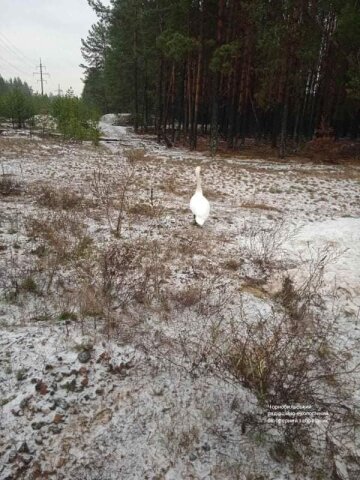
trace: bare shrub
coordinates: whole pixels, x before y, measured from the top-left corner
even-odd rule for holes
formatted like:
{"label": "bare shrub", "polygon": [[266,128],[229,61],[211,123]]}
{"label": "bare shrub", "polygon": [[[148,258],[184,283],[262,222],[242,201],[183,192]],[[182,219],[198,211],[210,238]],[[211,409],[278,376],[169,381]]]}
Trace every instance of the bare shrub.
{"label": "bare shrub", "polygon": [[[134,178],[134,166],[130,163],[131,164],[120,174],[105,175],[100,168],[96,171],[93,172],[93,177],[90,186],[91,191],[100,207],[103,209],[109,226],[112,232],[114,232],[117,237],[121,237],[123,223],[128,202],[128,198]],[[116,220],[114,213],[116,210]]]}
{"label": "bare shrub", "polygon": [[[266,434],[268,443],[274,434],[277,441],[269,453],[274,460],[290,464],[293,472],[306,468],[309,475],[320,469],[319,465],[313,466],[314,448],[320,442],[329,465],[338,451],[349,453],[359,420],[359,415],[349,410],[360,366],[355,360],[355,354],[359,346],[359,339],[339,343],[339,335],[349,336],[342,329],[342,318],[330,307],[326,309],[321,299],[324,272],[328,262],[334,259],[330,252],[323,251],[311,259],[307,273],[301,272],[301,280],[295,282],[294,278],[285,274],[278,290],[271,299],[268,294],[264,310],[260,305],[257,311],[238,308],[232,313],[224,299],[230,292],[229,287],[219,291],[219,300],[215,309],[213,295],[206,295],[207,287],[195,282],[172,296],[175,311],[180,309],[179,332],[156,344],[158,358],[180,367],[193,376],[215,375],[223,381],[247,388],[256,398],[257,415],[241,423],[242,430]],[[294,405],[299,404],[311,406],[315,411],[329,414],[329,422],[320,427],[298,424],[271,424],[266,422],[267,405]],[[340,405],[344,405],[346,415],[339,413]],[[239,406],[239,420],[246,416]],[[329,455],[325,452],[328,445],[333,445]],[[324,467],[325,476],[330,470]]]}
{"label": "bare shrub", "polygon": [[192,258],[196,255],[202,255],[205,250],[209,248],[209,243],[206,238],[197,231],[193,230],[185,235],[179,234],[177,243],[176,244],[176,251],[181,255],[187,256]]}
{"label": "bare shrub", "polygon": [[38,267],[47,278],[46,283],[46,291],[49,291],[55,278],[60,274],[62,268],[66,265],[76,265],[77,262],[82,261],[91,253],[92,240],[87,234],[85,229],[78,216],[73,213],[61,212],[53,212],[43,217],[30,217],[26,220],[25,225],[27,235],[32,239],[38,242],[37,251],[41,247],[42,255],[38,257]]}
{"label": "bare shrub", "polygon": [[115,306],[124,308],[130,301],[133,297],[138,283],[138,274],[137,269],[140,259],[138,250],[134,244],[129,242],[113,243],[103,252],[101,260],[102,280],[102,288],[105,296],[115,302]]}
{"label": "bare shrub", "polygon": [[250,222],[245,224],[241,232],[244,239],[243,241],[245,250],[255,263],[259,265],[264,270],[268,270],[273,268],[275,263],[280,259],[284,249],[284,243],[295,236],[296,232],[296,228],[289,228],[289,225],[284,220],[280,220],[270,227],[264,228],[257,223]]}
{"label": "bare shrub", "polygon": [[137,203],[128,208],[128,213],[135,215],[145,216],[152,217],[154,213],[153,209],[151,205],[146,203]]}
{"label": "bare shrub", "polygon": [[146,151],[143,149],[132,149],[130,150],[125,150],[124,154],[125,156],[132,165],[136,164],[138,162],[140,163],[146,161],[147,157],[146,156]]}
{"label": "bare shrub", "polygon": [[221,314],[231,299],[232,295],[225,280],[214,273],[214,274],[185,286],[184,288],[173,291],[168,291],[169,298],[174,304],[174,308],[181,311],[188,309],[203,317],[205,317],[209,320],[216,317]]}
{"label": "bare shrub", "polygon": [[69,210],[79,209],[84,205],[83,201],[83,197],[79,195],[75,192],[67,187],[59,188],[49,185],[42,185],[41,188],[37,187],[37,202],[40,206],[52,209]]}
{"label": "bare shrub", "polygon": [[[141,239],[133,241],[117,240],[108,245],[103,249],[98,251],[87,268],[83,261],[79,269],[80,281],[75,296],[82,320],[81,324],[83,329],[87,316],[96,325],[101,322],[107,335],[119,334],[123,338],[127,333],[129,324],[138,324],[134,314],[137,308],[142,308],[145,303],[148,307],[153,302],[162,298],[162,291],[164,268],[159,257],[158,247],[146,239]],[[132,312],[131,318],[129,321],[129,312]]]}
{"label": "bare shrub", "polygon": [[104,296],[102,290],[91,284],[88,282],[82,284],[79,289],[78,293],[77,298],[80,308],[80,312],[83,317],[100,317],[104,313],[105,309],[105,301]]}
{"label": "bare shrub", "polygon": [[346,346],[339,347],[336,340],[341,330],[341,319],[335,312],[325,311],[321,299],[321,289],[326,262],[335,258],[324,253],[313,259],[307,276],[297,284],[288,276],[284,276],[280,289],[273,297],[275,303],[270,314],[259,313],[254,317],[243,314],[240,319],[229,324],[222,323],[223,332],[227,332],[227,338],[222,341],[221,348],[215,347],[215,362],[221,371],[230,373],[232,378],[254,392],[261,405],[301,403],[326,407],[335,399],[346,398],[349,393],[345,379],[359,370],[360,365],[354,365],[351,360],[354,352],[359,346],[359,339]]}
{"label": "bare shrub", "polygon": [[14,179],[12,175],[6,174],[2,174],[0,177],[0,195],[5,196],[18,196],[22,194],[23,188],[22,184]]}
{"label": "bare shrub", "polygon": [[104,293],[114,299],[112,305],[123,308],[135,303],[149,304],[155,300],[160,300],[162,296],[162,287],[165,282],[164,278],[166,271],[161,257],[162,253],[158,242],[146,239],[131,242],[127,241],[110,245],[102,254],[101,265],[103,288]]}
{"label": "bare shrub", "polygon": [[322,338],[314,343],[315,328],[302,328],[295,332],[292,323],[288,323],[286,316],[279,318],[260,318],[255,321],[247,322],[242,327],[242,332],[234,332],[223,356],[223,365],[235,379],[254,392],[262,404],[271,403],[278,404],[296,402],[313,403],[319,385],[308,383],[309,374],[320,367],[317,352],[324,341]]}
{"label": "bare shrub", "polygon": [[143,241],[140,247],[140,251],[142,256],[142,274],[137,295],[138,300],[140,300],[144,303],[161,302],[162,307],[165,308],[165,291],[164,287],[167,282],[166,279],[168,272],[165,260],[169,257],[169,249],[172,246],[164,246],[159,240],[148,239]]}
{"label": "bare shrub", "polygon": [[26,221],[25,225],[28,236],[33,239],[39,241],[48,248],[48,253],[53,253],[65,261],[74,258],[82,257],[92,242],[91,238],[87,235],[83,225],[75,214],[61,213],[52,213],[42,217],[29,217]]}
{"label": "bare shrub", "polygon": [[324,273],[328,265],[338,260],[343,252],[342,250],[329,244],[323,248],[308,248],[305,255],[301,254],[299,259],[301,263],[301,268],[303,271],[302,280],[298,286],[299,294],[305,300],[315,305],[320,305],[322,302],[322,288],[324,284]]}
{"label": "bare shrub", "polygon": [[242,260],[238,260],[233,258],[229,258],[222,264],[225,269],[232,271],[237,271],[240,267],[243,262]]}
{"label": "bare shrub", "polygon": [[193,286],[188,286],[186,289],[178,290],[172,293],[172,299],[175,303],[177,309],[182,308],[180,309],[190,308],[197,304],[200,300],[201,296],[201,292],[200,288]]}
{"label": "bare shrub", "polygon": [[24,262],[22,257],[14,253],[10,249],[10,255],[5,257],[5,270],[0,269],[0,287],[6,300],[13,302],[17,300],[20,294],[28,293],[32,294],[39,293],[39,286],[37,283],[36,278],[37,268],[32,264],[30,265],[26,262]]}
{"label": "bare shrub", "polygon": [[[159,186],[159,189],[163,192],[164,192],[169,195],[169,194],[178,196],[182,196],[185,192],[186,195],[186,186],[182,183],[180,178],[172,173],[164,177],[161,182]],[[207,196],[209,196],[208,193],[207,191]]]}
{"label": "bare shrub", "polygon": [[127,212],[132,215],[143,217],[147,217],[156,220],[159,222],[164,212],[164,208],[162,206],[159,202],[155,202],[151,195],[149,201],[138,202],[128,207]]}
{"label": "bare shrub", "polygon": [[[339,319],[336,317],[329,319],[312,304],[309,298],[302,298],[300,290],[296,290],[291,282],[287,279],[277,297],[283,307],[280,311],[275,309],[269,316],[260,315],[255,319],[242,318],[241,326],[233,328],[227,346],[221,353],[221,364],[235,379],[254,392],[262,405],[269,403],[278,404],[300,403],[326,406],[331,398],[337,396],[339,392],[337,387],[342,384],[342,395],[346,395],[348,391],[341,380],[343,376],[354,371],[350,366],[351,353],[358,345],[342,350],[336,347],[334,340],[339,329]],[[328,390],[325,385],[337,388]]]}

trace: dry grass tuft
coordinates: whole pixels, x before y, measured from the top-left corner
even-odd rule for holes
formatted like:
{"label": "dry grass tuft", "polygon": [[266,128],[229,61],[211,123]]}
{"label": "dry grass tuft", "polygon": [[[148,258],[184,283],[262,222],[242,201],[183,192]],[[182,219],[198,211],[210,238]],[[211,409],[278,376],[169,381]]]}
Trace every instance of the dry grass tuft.
{"label": "dry grass tuft", "polygon": [[37,188],[37,202],[40,206],[56,210],[76,210],[82,208],[84,205],[84,201],[83,197],[79,195],[75,192],[69,188],[65,187],[61,188],[56,188],[50,185],[43,185]]}
{"label": "dry grass tuft", "polygon": [[209,251],[213,246],[207,238],[202,234],[203,232],[198,227],[191,225],[192,229],[188,231],[186,236],[180,232],[176,240],[176,244],[173,246],[173,250],[180,254],[191,258],[197,255],[203,255],[205,251]]}
{"label": "dry grass tuft", "polygon": [[21,183],[15,180],[14,180],[12,175],[4,174],[3,173],[0,177],[0,195],[5,196],[3,197],[10,196],[20,196],[23,190],[23,187]]}
{"label": "dry grass tuft", "polygon": [[351,141],[348,140],[336,141],[334,137],[328,136],[322,136],[314,139],[308,142],[305,146],[303,153],[309,157],[309,158],[318,162],[335,163],[333,164],[349,162],[358,163],[360,159],[360,142],[355,140]]}
{"label": "dry grass tuft", "polygon": [[77,216],[71,213],[59,212],[54,212],[42,217],[29,217],[26,221],[25,226],[28,236],[33,239],[41,242],[41,245],[44,245],[48,253],[55,254],[60,262],[65,262],[70,259],[77,259],[85,256],[89,248],[92,244],[92,239],[87,235],[83,225]]}
{"label": "dry grass tuft", "polygon": [[172,299],[175,303],[176,309],[182,309],[190,308],[196,305],[201,299],[201,291],[199,287],[193,286],[186,287],[187,288],[170,293]]}
{"label": "dry grass tuft", "polygon": [[133,205],[128,208],[128,213],[134,215],[144,216],[149,217],[153,217],[156,213],[153,206],[152,205],[148,203],[143,202],[141,203],[137,203]]}
{"label": "dry grass tuft", "polygon": [[267,292],[262,288],[258,286],[254,285],[243,285],[241,288],[241,292],[244,293],[248,293],[260,299],[265,299],[269,298],[269,293]]}
{"label": "dry grass tuft", "polygon": [[243,262],[242,260],[237,260],[233,258],[229,258],[229,259],[225,261],[222,265],[226,270],[235,271],[239,270],[239,269]]}
{"label": "dry grass tuft", "polygon": [[82,284],[79,290],[77,299],[80,307],[80,312],[83,317],[99,317],[103,315],[105,311],[105,301],[103,291],[90,283]]}
{"label": "dry grass tuft", "polygon": [[173,172],[164,177],[158,187],[161,191],[167,193],[165,194],[170,194],[181,197],[185,195],[189,195],[188,185],[182,182],[178,175]]}
{"label": "dry grass tuft", "polygon": [[274,211],[281,212],[281,210],[277,208],[266,204],[260,203],[245,202],[239,205],[242,208],[252,209],[269,210]]}
{"label": "dry grass tuft", "polygon": [[145,162],[149,159],[146,156],[146,151],[143,149],[133,149],[131,150],[125,150],[124,155],[128,160],[130,164],[133,164]]}

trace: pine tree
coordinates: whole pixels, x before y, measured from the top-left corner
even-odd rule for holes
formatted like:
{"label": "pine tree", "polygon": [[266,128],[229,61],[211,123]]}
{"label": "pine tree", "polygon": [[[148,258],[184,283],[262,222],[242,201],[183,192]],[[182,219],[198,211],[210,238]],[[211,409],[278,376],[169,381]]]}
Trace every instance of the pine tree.
{"label": "pine tree", "polygon": [[215,151],[219,142],[225,143],[230,148],[241,148],[247,137],[255,137],[257,141],[267,141],[279,149],[280,156],[285,156],[289,141],[299,143],[301,139],[310,139],[321,125],[336,131],[337,135],[359,135],[359,96],[360,73],[359,60],[360,42],[359,38],[360,6],[357,0],[241,0],[147,0],[113,0],[110,8],[105,8],[99,0],[89,0],[100,20],[83,43],[83,55],[86,60],[84,98],[101,106],[103,111],[129,111],[133,113],[135,129],[147,128],[154,118],[158,140],[164,140],[168,145],[180,139],[196,149],[199,132],[210,135],[210,143]]}

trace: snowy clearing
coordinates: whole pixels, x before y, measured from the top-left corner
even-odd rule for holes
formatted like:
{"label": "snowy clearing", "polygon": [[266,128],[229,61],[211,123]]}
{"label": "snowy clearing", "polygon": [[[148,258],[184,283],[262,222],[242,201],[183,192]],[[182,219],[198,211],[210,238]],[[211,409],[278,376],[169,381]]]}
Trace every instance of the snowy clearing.
{"label": "snowy clearing", "polygon": [[[99,146],[9,136],[0,137],[2,184],[0,220],[0,478],[98,479],[320,479],[332,478],[333,470],[341,479],[358,479],[360,452],[357,409],[360,396],[359,371],[346,375],[346,388],[335,379],[317,384],[314,392],[302,398],[330,411],[331,422],[306,427],[290,443],[284,431],[266,424],[266,407],[261,402],[261,394],[279,401],[280,394],[258,382],[254,372],[241,370],[247,382],[236,376],[239,359],[232,364],[230,354],[248,326],[266,329],[258,345],[274,345],[266,342],[281,315],[296,322],[310,334],[312,320],[335,326],[327,343],[320,341],[323,373],[331,370],[330,363],[345,356],[347,370],[354,368],[360,360],[356,342],[360,340],[360,167],[214,157],[181,149],[167,149],[148,137],[137,137],[126,127],[113,126],[109,117],[100,125],[104,134],[121,141]],[[194,227],[188,203],[195,190],[195,165],[202,165],[203,192],[211,204],[211,214],[203,228]],[[298,351],[284,348],[284,362],[296,363]],[[301,435],[309,435],[308,444],[300,442]],[[254,349],[254,361],[263,353]],[[293,370],[289,371],[287,382],[292,382]],[[314,358],[309,365],[313,368],[319,360]],[[330,445],[335,454],[329,457]]]}

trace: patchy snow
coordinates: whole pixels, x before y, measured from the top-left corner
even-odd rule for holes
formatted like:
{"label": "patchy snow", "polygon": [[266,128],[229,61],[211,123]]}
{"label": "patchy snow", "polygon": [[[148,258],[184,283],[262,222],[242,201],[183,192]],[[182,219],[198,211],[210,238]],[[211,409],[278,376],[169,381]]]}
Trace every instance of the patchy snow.
{"label": "patchy snow", "polygon": [[116,120],[113,118],[112,114],[110,114],[103,117],[102,116],[102,120],[99,124],[100,129],[104,135],[105,135],[110,138],[115,139],[125,139],[127,132],[127,127],[121,126],[117,126],[112,123],[112,122]]}
{"label": "patchy snow", "polygon": [[[206,363],[207,351],[199,340],[216,337],[222,319],[241,327],[243,318],[270,318],[276,306],[268,287],[275,272],[295,274],[300,280],[319,251],[335,257],[325,268],[325,295],[337,287],[336,303],[347,329],[341,334],[344,342],[360,333],[357,316],[360,279],[360,206],[359,171],[357,167],[273,162],[240,158],[212,157],[183,149],[169,149],[147,136],[136,137],[130,128],[113,125],[114,116],[103,117],[100,126],[106,136],[120,140],[97,148],[51,140],[6,137],[0,140],[2,172],[22,185],[20,195],[0,196],[0,459],[0,478],[98,479],[233,479],[266,478],[270,480],[311,478],[304,467],[303,475],[294,472],[291,462],[278,462],[269,451],[275,440],[283,439],[276,431],[247,430],[246,417],[262,418],[257,399],[249,389],[214,373]],[[146,287],[142,297],[123,311],[116,302],[104,317],[95,311],[88,312],[97,293],[106,289],[98,259],[105,248],[127,242],[137,248],[146,275],[140,278]],[[203,230],[193,226],[188,203],[195,189],[194,167],[201,163],[204,193],[211,203],[211,214]],[[111,231],[118,219],[122,181],[131,168],[123,151],[133,147],[144,151],[134,163],[133,182],[129,188],[120,240]],[[43,244],[67,242],[60,256],[65,257],[74,246],[73,231],[84,236],[75,256],[57,266],[58,256],[44,255]],[[76,193],[74,209],[62,210],[43,195],[61,191]],[[129,275],[124,283],[119,282],[117,301],[124,295],[133,296],[133,278]],[[358,378],[350,378],[354,385],[348,400],[351,409],[359,397]],[[317,451],[320,474],[325,478],[330,472],[321,470],[324,457]],[[348,460],[346,467],[355,480],[359,474]],[[101,193],[112,201],[107,211]],[[37,283],[22,283],[31,274]],[[35,229],[42,220],[43,231]],[[329,307],[322,314],[331,316]]]}
{"label": "patchy snow", "polygon": [[299,232],[289,244],[290,252],[305,261],[309,261],[314,258],[317,253],[321,253],[336,256],[336,258],[326,266],[325,271],[324,280],[329,290],[336,289],[343,292],[349,301],[353,306],[355,314],[360,310],[360,218],[354,218],[348,217],[326,220],[327,221],[316,222],[303,226]]}

